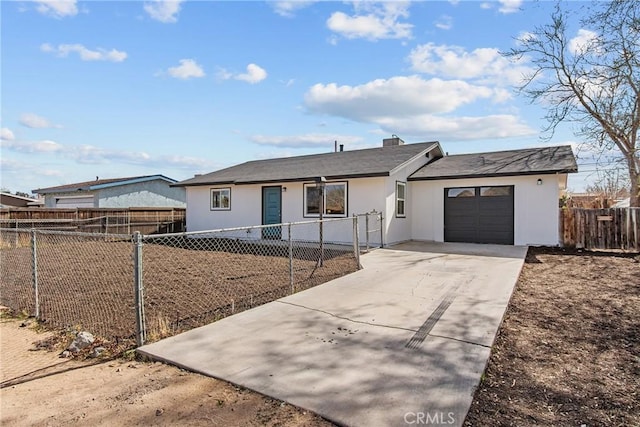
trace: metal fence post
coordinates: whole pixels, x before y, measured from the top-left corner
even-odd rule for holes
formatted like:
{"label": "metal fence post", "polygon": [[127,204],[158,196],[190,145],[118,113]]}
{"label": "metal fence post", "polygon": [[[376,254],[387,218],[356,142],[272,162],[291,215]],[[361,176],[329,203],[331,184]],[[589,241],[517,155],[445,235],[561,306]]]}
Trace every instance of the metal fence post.
{"label": "metal fence post", "polygon": [[354,253],[356,260],[358,270],[362,268],[360,261],[360,256],[359,237],[359,233],[358,216],[354,214],[353,217],[353,236],[354,244],[353,242],[354,249]]}
{"label": "metal fence post", "polygon": [[291,233],[292,227],[290,222],[287,227],[288,227],[288,245],[289,267],[289,271],[290,285],[291,293],[292,295],[295,291],[294,284],[293,261],[292,235]]}
{"label": "metal fence post", "polygon": [[366,233],[365,237],[366,243],[366,250],[368,253],[369,249],[369,235],[370,231],[369,224],[369,213],[366,213],[365,216],[365,229]]}
{"label": "metal fence post", "polygon": [[383,214],[382,212],[379,213],[380,221],[380,248],[384,248],[384,244],[383,239],[384,233]]}
{"label": "metal fence post", "polygon": [[36,230],[32,229],[31,232],[31,238],[32,260],[32,273],[33,283],[35,302],[35,318],[39,320],[40,318],[39,296],[38,285],[38,276],[37,253],[37,245]]}
{"label": "metal fence post", "polygon": [[146,340],[146,331],[144,313],[143,263],[143,249],[142,236],[140,232],[136,231],[133,236],[134,246],[134,290],[136,314],[136,340],[137,346],[143,346]]}

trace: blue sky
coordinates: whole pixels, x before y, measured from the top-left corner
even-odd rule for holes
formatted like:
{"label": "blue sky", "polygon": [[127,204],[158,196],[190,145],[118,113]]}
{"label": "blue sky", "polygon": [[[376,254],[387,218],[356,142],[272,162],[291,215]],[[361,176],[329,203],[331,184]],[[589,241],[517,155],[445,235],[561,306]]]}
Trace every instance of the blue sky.
{"label": "blue sky", "polygon": [[[407,143],[438,140],[449,154],[579,143],[569,127],[563,128],[549,141],[540,140],[544,111],[517,93],[513,87],[532,65],[526,60],[512,64],[498,53],[514,46],[520,36],[549,21],[554,2],[495,1],[351,2],[157,1],[2,1],[1,6],[2,93],[1,98],[1,186],[15,192],[86,180],[160,173],[179,180],[249,160],[333,151],[335,139],[348,150],[381,146],[382,139],[396,133]],[[581,173],[570,176],[569,189],[580,192],[594,175],[587,159]],[[577,41],[585,35],[585,29],[572,28]],[[579,13],[582,2],[568,4]]]}

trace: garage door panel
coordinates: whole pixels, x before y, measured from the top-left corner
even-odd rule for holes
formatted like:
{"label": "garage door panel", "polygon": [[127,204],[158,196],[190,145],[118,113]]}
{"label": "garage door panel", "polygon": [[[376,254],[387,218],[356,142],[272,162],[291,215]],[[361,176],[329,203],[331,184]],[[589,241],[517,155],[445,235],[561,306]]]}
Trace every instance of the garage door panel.
{"label": "garage door panel", "polygon": [[513,198],[514,186],[493,186],[491,187],[476,187],[446,188],[444,193],[445,199],[445,241],[457,242],[513,244],[514,238],[514,215]]}

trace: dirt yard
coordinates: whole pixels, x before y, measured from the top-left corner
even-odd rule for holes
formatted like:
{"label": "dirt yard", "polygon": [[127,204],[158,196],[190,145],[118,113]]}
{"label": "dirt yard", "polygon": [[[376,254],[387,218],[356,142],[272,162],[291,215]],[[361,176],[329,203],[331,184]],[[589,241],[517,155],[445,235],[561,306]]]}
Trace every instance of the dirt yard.
{"label": "dirt yard", "polygon": [[640,256],[557,249],[530,249],[522,272],[494,346],[488,366],[465,423],[466,426],[520,426],[527,425],[550,426],[640,426]]}
{"label": "dirt yard", "polygon": [[[465,422],[465,426],[524,425],[619,426],[640,425],[640,257],[561,250],[531,249],[494,347],[487,369]],[[156,363],[144,363],[122,358],[104,361],[92,359],[83,362],[58,358],[59,351],[28,351],[35,347],[48,347],[51,340],[46,333],[37,333],[13,320],[0,323],[2,380],[0,392],[0,425],[6,426],[90,424],[101,425],[200,425],[332,426],[329,422],[303,410],[223,382]]]}
{"label": "dirt yard", "polygon": [[[147,339],[152,341],[190,329],[291,294],[290,272],[293,272],[293,287],[296,292],[321,284],[357,270],[357,263],[350,247],[338,249],[325,248],[323,267],[316,268],[319,255],[318,248],[293,244],[291,264],[287,245],[255,244],[227,239],[154,239],[152,235],[143,246],[144,307],[147,323]],[[123,239],[39,234],[37,251],[39,306],[41,317],[49,327],[87,330],[111,342],[113,348],[124,349],[135,346],[135,321],[133,244]],[[2,270],[0,277],[0,300],[3,305],[31,314],[35,312],[31,248],[24,244],[19,247],[7,247],[0,250],[0,263]]]}

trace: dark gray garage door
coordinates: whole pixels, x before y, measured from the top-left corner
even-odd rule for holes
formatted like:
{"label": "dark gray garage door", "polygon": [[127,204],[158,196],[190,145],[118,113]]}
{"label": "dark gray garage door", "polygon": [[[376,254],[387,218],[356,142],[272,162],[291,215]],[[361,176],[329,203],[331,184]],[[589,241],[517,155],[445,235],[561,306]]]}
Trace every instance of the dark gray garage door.
{"label": "dark gray garage door", "polygon": [[445,188],[444,192],[445,202],[444,239],[448,242],[490,243],[503,244],[514,244],[514,186],[487,186],[485,187],[467,187]]}

